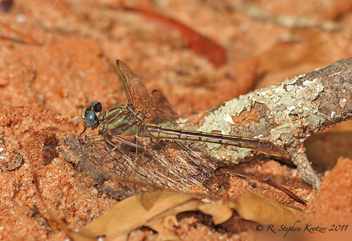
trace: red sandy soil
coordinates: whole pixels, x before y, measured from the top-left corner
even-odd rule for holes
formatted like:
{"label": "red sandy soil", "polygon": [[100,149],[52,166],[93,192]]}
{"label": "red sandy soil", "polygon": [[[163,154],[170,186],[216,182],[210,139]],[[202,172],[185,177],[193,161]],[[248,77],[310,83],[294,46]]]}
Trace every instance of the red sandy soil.
{"label": "red sandy soil", "polygon": [[[114,67],[116,58],[126,62],[142,80],[149,90],[156,88],[162,91],[172,104],[178,115],[184,117],[218,105],[256,88],[267,86],[298,74],[308,72],[337,60],[351,56],[352,6],[351,1],[345,0],[312,1],[294,0],[214,1],[150,1],[86,0],[44,1],[14,1],[14,6],[7,12],[0,12],[0,179],[0,240],[30,240],[63,239],[65,235],[58,226],[47,221],[47,214],[40,203],[32,182],[31,165],[36,165],[44,199],[48,206],[73,229],[79,228],[118,202],[105,195],[100,195],[94,186],[88,187],[78,181],[77,172],[62,156],[55,153],[50,163],[43,163],[40,158],[47,132],[35,132],[51,127],[50,133],[55,133],[54,142],[68,133],[80,133],[83,129],[81,110],[94,100],[98,100],[108,107],[126,101]],[[302,227],[307,223],[329,227],[333,225],[350,225],[348,231],[352,231],[352,161],[342,157],[333,169],[319,174],[323,181],[318,192],[313,191],[309,186],[299,181],[298,171],[271,160],[259,160],[240,165],[239,170],[258,175],[267,175],[308,202],[308,206],[294,204],[304,210],[300,218]],[[207,52],[199,53],[187,47],[191,38],[184,33],[136,11],[127,10],[121,6],[148,10],[165,15],[183,23],[223,47],[226,54],[226,62],[213,64]],[[196,217],[185,217],[181,222],[179,234],[182,239],[195,240],[237,239],[252,240],[259,237],[254,225],[231,228],[231,221],[221,233],[197,221]],[[223,197],[234,198],[252,188],[240,178],[233,177],[227,189],[223,191]],[[271,20],[280,15],[298,20],[307,19],[319,26],[307,27],[288,27]],[[269,188],[265,193],[282,203],[294,203],[291,199]],[[245,6],[255,8],[266,14],[267,18],[254,18],[245,11]],[[140,239],[152,232],[143,230],[134,232],[133,238]],[[340,27],[330,31],[328,21],[336,21]],[[29,163],[30,155],[37,157],[38,163]],[[329,236],[322,233],[317,239]],[[313,238],[305,232],[304,238]],[[282,232],[275,237],[284,237]]]}

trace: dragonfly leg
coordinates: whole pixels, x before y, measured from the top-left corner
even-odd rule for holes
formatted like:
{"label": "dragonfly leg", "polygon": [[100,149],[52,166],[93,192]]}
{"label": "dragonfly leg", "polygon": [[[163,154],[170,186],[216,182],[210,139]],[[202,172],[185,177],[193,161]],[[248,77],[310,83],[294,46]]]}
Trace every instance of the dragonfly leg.
{"label": "dragonfly leg", "polygon": [[87,127],[86,125],[84,129],[79,135],[81,137],[84,132],[86,131]]}
{"label": "dragonfly leg", "polygon": [[104,139],[107,143],[113,147],[112,149],[108,148],[110,149],[104,154],[103,159],[106,155],[110,155],[110,153],[114,152],[112,151],[117,151],[120,155],[124,156],[126,155],[124,155],[118,150],[117,146],[109,137],[105,137]]}
{"label": "dragonfly leg", "polygon": [[114,136],[113,138],[122,143],[130,146],[136,148],[140,148],[145,149],[145,146],[141,145],[140,144],[129,141],[123,138],[118,136]]}
{"label": "dragonfly leg", "polygon": [[102,159],[106,157],[108,155],[112,156],[110,154],[115,151],[116,152],[131,165],[131,163],[133,163],[131,159],[126,155],[125,155],[119,150],[117,145],[112,140],[110,136],[103,136],[103,137],[107,144],[113,147],[113,148],[108,150],[102,157]]}

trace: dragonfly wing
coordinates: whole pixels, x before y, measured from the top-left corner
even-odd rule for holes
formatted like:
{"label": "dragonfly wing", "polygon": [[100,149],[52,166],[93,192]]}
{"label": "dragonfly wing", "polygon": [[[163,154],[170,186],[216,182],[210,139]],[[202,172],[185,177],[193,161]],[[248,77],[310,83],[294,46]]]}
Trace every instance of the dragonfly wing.
{"label": "dragonfly wing", "polygon": [[140,80],[133,72],[124,62],[117,60],[116,62],[118,71],[120,75],[121,81],[122,81],[124,90],[128,103],[133,105],[136,109],[142,110],[144,107],[149,105],[151,101],[149,94],[146,87],[144,86]]}
{"label": "dragonfly wing", "polygon": [[151,93],[151,103],[150,107],[146,110],[145,115],[149,123],[166,125],[170,127],[173,125],[169,122],[171,122],[175,120],[175,113],[171,107],[171,106],[166,98],[161,92],[157,90],[153,90]]}

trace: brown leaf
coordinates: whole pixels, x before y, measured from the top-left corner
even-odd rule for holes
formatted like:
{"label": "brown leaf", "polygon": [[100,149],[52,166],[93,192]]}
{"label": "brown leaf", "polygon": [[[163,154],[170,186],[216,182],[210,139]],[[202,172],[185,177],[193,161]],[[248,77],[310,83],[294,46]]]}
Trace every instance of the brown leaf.
{"label": "brown leaf", "polygon": [[226,221],[231,217],[233,213],[232,208],[236,209],[240,216],[245,219],[257,222],[264,225],[272,224],[277,225],[283,224],[288,225],[292,224],[296,221],[296,217],[289,209],[273,200],[261,194],[252,192],[245,193],[234,201],[226,201],[222,200],[212,203],[204,203],[194,195],[183,193],[161,192],[146,193],[126,199],[116,205],[104,214],[82,228],[77,233],[71,230],[53,213],[47,208],[40,194],[38,179],[34,173],[34,181],[41,201],[49,213],[51,218],[60,224],[70,238],[77,241],[84,240],[95,240],[99,237],[103,237],[106,240],[126,240],[130,232],[140,227],[145,226],[149,227],[157,232],[159,240],[181,240],[176,234],[175,230],[179,225],[175,215],[183,212],[199,210],[212,216],[215,224],[220,224]]}
{"label": "brown leaf", "polygon": [[148,226],[160,232],[161,235],[171,236],[169,231],[160,225],[165,219],[165,217],[169,217],[178,213],[193,210],[202,202],[192,195],[179,193],[163,192],[155,192],[153,193],[147,193],[125,199],[103,215],[99,217],[79,230],[79,233],[89,237],[105,237],[110,240],[118,240],[122,238],[126,238],[131,231],[142,226]]}
{"label": "brown leaf", "polygon": [[263,225],[267,225],[271,224],[280,226],[280,225],[284,224],[288,226],[294,224],[297,220],[296,215],[283,205],[272,199],[262,194],[253,192],[247,192],[236,199],[233,203],[233,207],[242,218],[253,221]]}
{"label": "brown leaf", "polygon": [[309,160],[318,167],[320,171],[330,170],[334,167],[337,162],[338,158],[342,156],[352,158],[352,149],[350,148],[352,143],[352,131],[332,131],[320,133],[313,135],[307,139],[304,143],[306,149],[306,153]]}
{"label": "brown leaf", "polygon": [[198,209],[204,213],[207,214],[212,215],[214,223],[215,224],[217,225],[222,223],[226,221],[233,215],[233,211],[231,210],[233,206],[233,204],[234,203],[221,200],[218,201],[214,203],[207,203],[199,206]]}
{"label": "brown leaf", "polygon": [[212,216],[215,224],[220,224],[228,220],[233,214],[233,207],[237,211],[242,218],[260,223],[264,225],[272,224],[277,225],[291,225],[297,221],[296,216],[289,209],[270,198],[258,193],[249,192],[244,194],[234,201],[226,201],[220,200],[214,203],[209,203],[205,204],[193,195],[181,193],[161,192],[154,192],[136,196],[126,199],[89,224],[79,230],[79,233],[69,235],[77,240],[86,240],[81,237],[89,237],[93,238],[100,237],[104,237],[109,240],[118,240],[126,239],[130,232],[142,226],[147,226],[158,232],[160,240],[180,240],[174,231],[178,224],[176,217],[177,214],[182,212],[199,210]]}

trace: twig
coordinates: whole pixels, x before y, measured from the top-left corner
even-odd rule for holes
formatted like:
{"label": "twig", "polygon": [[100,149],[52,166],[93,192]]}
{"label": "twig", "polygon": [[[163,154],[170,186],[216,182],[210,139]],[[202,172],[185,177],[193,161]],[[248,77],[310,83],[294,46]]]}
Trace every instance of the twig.
{"label": "twig", "polygon": [[[204,112],[197,119],[204,119],[203,125],[199,128],[190,125],[189,128],[197,129],[208,132],[214,130],[227,134],[261,139],[270,141],[279,146],[283,147],[287,150],[298,169],[303,180],[309,183],[315,188],[319,188],[320,180],[314,172],[307,158],[303,144],[304,140],[313,134],[323,130],[334,124],[350,119],[352,111],[351,95],[352,91],[352,58],[338,61],[331,65],[316,70],[310,73],[297,76],[286,80],[280,84],[261,89],[224,103],[221,107],[207,111],[208,115],[204,118]],[[222,147],[216,144],[206,144],[207,153],[220,159],[238,163],[243,159],[256,154],[251,150],[232,147]],[[192,119],[188,118],[186,122]]]}

